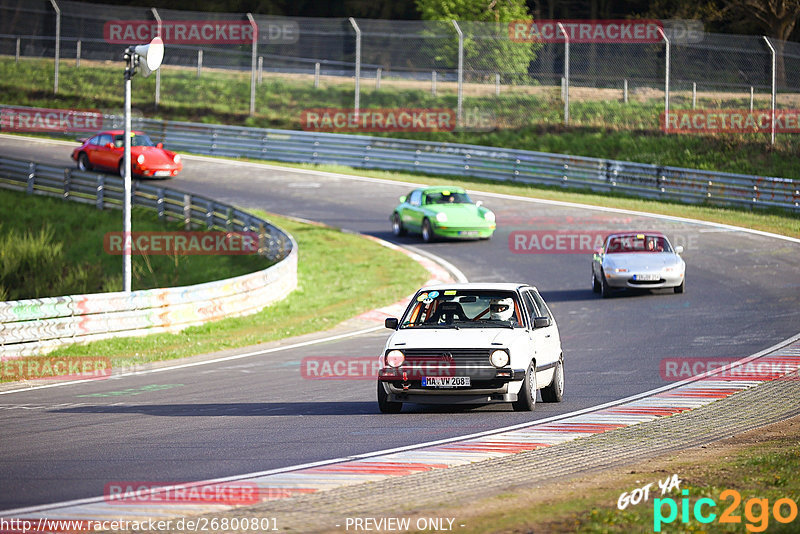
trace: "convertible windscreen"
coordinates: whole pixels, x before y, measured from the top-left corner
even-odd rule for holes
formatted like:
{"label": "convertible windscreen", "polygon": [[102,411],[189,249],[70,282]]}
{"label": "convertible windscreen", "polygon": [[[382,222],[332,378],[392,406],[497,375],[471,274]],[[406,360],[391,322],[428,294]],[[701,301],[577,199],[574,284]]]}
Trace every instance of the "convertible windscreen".
{"label": "convertible windscreen", "polygon": [[615,236],[610,238],[606,252],[611,253],[653,252],[672,252],[669,242],[662,236],[639,234],[631,234],[633,235]]}
{"label": "convertible windscreen", "polygon": [[473,204],[470,198],[466,193],[456,192],[444,192],[427,193],[426,197],[426,204]]}
{"label": "convertible windscreen", "polygon": [[417,295],[413,305],[401,322],[401,328],[460,328],[464,327],[491,328],[512,328],[522,325],[522,316],[521,309],[514,292],[445,290],[422,292]]}
{"label": "convertible windscreen", "polygon": [[[155,146],[152,140],[147,135],[143,134],[135,134],[131,136],[131,146]],[[124,135],[114,135],[114,145],[117,147],[124,147]]]}

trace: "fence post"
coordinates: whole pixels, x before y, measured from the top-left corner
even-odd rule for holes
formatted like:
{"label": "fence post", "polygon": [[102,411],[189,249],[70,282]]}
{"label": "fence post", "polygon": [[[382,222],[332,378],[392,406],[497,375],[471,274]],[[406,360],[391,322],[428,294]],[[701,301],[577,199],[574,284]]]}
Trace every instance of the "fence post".
{"label": "fence post", "polygon": [[754,88],[752,85],[750,88],[750,112],[754,111],[753,110],[754,102]]}
{"label": "fence post", "polygon": [[35,179],[36,164],[33,162],[29,162],[29,172],[27,178],[27,186],[26,190],[28,194],[32,195],[34,193]]}
{"label": "fence post", "polygon": [[499,73],[495,73],[495,96],[499,96],[500,94],[500,75]]}
{"label": "fence post", "polygon": [[772,55],[771,70],[771,145],[775,145],[776,127],[775,115],[776,105],[776,51],[767,37],[763,35],[763,38],[770,50]]}
{"label": "fence post", "polygon": [[206,217],[206,224],[208,230],[212,229],[213,225],[214,203],[212,199],[207,202]]}
{"label": "fence post", "polygon": [[381,78],[382,72],[382,68],[378,67],[376,71],[376,82],[375,89],[378,90],[380,89]]}
{"label": "fence post", "polygon": [[104,199],[105,181],[105,177],[102,175],[97,175],[96,200],[96,207],[99,211],[104,209]]}
{"label": "fence post", "polygon": [[259,55],[258,60],[258,85],[262,84],[263,72],[263,57]]}
{"label": "fence post", "polygon": [[314,85],[315,89],[319,88],[320,76],[320,63],[316,61],[315,66],[314,81]]}
{"label": "fence post", "polygon": [[437,76],[436,71],[432,71],[431,84],[431,95],[435,97],[437,93],[437,86],[436,88]]}
{"label": "fence post", "polygon": [[[162,68],[156,69],[155,101],[155,106],[157,109],[160,102],[161,74]],[[157,22],[157,36],[161,36],[162,25],[162,21],[156,9],[152,6],[151,11]]]}
{"label": "fence post", "polygon": [[355,68],[355,88],[354,109],[356,120],[358,119],[360,104],[360,78],[361,56],[361,32],[354,18],[350,17],[349,20],[356,33],[356,45]]}
{"label": "fence post", "polygon": [[184,206],[183,206],[185,230],[191,230],[191,194],[184,194]]}
{"label": "fence post", "polygon": [[165,215],[165,197],[163,188],[158,188],[157,193],[158,196],[157,201],[157,211],[159,219],[163,219]]}
{"label": "fence post", "polygon": [[569,38],[564,28],[562,23],[558,22],[558,27],[564,36],[565,40],[564,78],[564,123],[566,127],[569,123]]}
{"label": "fence post", "polygon": [[458,76],[457,103],[457,125],[459,128],[462,124],[463,96],[463,34],[458,24],[455,20],[451,20],[454,26],[458,35]]}
{"label": "fence post", "polygon": [[196,73],[197,78],[200,78],[202,69],[203,59],[203,51],[204,50],[200,49],[197,52],[197,75]]}
{"label": "fence post", "polygon": [[64,169],[63,190],[63,200],[67,201],[70,193],[71,177],[71,169]]}
{"label": "fence post", "polygon": [[696,82],[692,82],[692,110],[696,109]]}
{"label": "fence post", "polygon": [[58,93],[59,74],[60,52],[61,15],[61,12],[55,0],[50,0],[52,6],[56,13],[56,26],[55,49],[54,74],[54,94]]}
{"label": "fence post", "polygon": [[81,53],[82,41],[78,40],[76,44],[76,68],[80,68]]}
{"label": "fence post", "polygon": [[21,38],[17,36],[16,40],[15,61],[15,63],[18,63],[20,58]]}
{"label": "fence post", "polygon": [[666,45],[665,62],[665,125],[667,122],[667,118],[669,114],[669,90],[670,68],[670,42],[666,35],[661,27],[657,27],[658,30],[662,37]]}
{"label": "fence post", "polygon": [[252,28],[253,37],[252,42],[251,71],[250,111],[249,112],[250,116],[255,116],[256,77],[257,47],[257,39],[258,27],[251,13],[247,12],[247,16]]}
{"label": "fence post", "polygon": [[624,78],[623,87],[623,101],[626,105],[628,102],[628,80]]}

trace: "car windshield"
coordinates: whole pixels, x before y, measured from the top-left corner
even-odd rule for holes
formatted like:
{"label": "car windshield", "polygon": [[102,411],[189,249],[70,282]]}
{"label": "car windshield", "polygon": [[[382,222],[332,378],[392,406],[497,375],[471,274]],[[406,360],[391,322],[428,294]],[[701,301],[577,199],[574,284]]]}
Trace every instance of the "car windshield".
{"label": "car windshield", "polygon": [[672,248],[666,238],[658,235],[640,234],[631,234],[629,235],[615,236],[610,238],[605,252],[609,253],[660,252],[672,252]]}
{"label": "car windshield", "polygon": [[471,204],[472,202],[468,195],[463,192],[458,192],[443,191],[439,192],[431,192],[426,194],[426,204]]}
{"label": "car windshield", "polygon": [[[131,146],[155,146],[152,140],[145,134],[131,134]],[[124,134],[118,134],[114,136],[114,143],[115,147],[119,148],[124,146]]]}
{"label": "car windshield", "polygon": [[446,290],[423,291],[417,294],[412,305],[400,323],[400,328],[514,328],[522,325],[521,308],[514,292],[508,291],[474,290]]}

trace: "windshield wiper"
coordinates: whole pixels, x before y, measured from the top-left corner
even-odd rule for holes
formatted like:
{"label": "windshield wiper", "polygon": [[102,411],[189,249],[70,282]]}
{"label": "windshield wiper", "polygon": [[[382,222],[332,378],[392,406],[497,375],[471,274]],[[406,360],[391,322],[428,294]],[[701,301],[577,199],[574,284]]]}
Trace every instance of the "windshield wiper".
{"label": "windshield wiper", "polygon": [[509,328],[513,329],[515,327],[508,321],[500,321],[492,320],[481,319],[477,320],[471,321],[471,323],[480,323],[481,325],[485,324],[489,324],[493,326]]}

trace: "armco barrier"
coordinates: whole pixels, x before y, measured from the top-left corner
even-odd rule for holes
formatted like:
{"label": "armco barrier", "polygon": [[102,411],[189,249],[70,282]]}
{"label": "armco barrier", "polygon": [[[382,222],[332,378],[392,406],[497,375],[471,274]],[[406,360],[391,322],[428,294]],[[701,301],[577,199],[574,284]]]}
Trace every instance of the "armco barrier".
{"label": "armco barrier", "polygon": [[[313,164],[338,164],[353,167],[459,176],[492,180],[590,189],[599,192],[618,192],[639,197],[695,203],[757,207],[778,207],[800,213],[800,181],[787,178],[746,175],[568,155],[472,145],[409,140],[397,138],[243,127],[134,118],[133,127],[146,133],[172,150],[226,157],[238,157]],[[122,128],[124,124],[122,116],[104,115],[104,128]],[[38,108],[28,108],[34,114]]]}
{"label": "armco barrier", "polygon": [[[160,217],[182,220],[187,229],[200,226],[218,230],[259,232],[259,253],[275,264],[266,269],[242,276],[192,286],[113,293],[104,293],[0,302],[0,356],[11,358],[43,353],[61,345],[121,336],[131,336],[178,330],[213,320],[256,312],[268,305],[286,297],[297,286],[297,245],[290,235],[266,221],[210,199],[135,181],[131,204],[155,210]],[[0,187],[94,204],[100,209],[122,207],[123,184],[120,178],[0,157]]]}
{"label": "armco barrier", "polygon": [[[395,138],[239,127],[146,119],[134,120],[134,127],[144,131],[173,150],[227,157],[240,157],[315,164],[338,164],[354,167],[460,176],[501,181],[584,188],[600,192],[618,192],[645,198],[675,200],[684,202],[757,207],[779,207],[800,213],[800,181],[787,178],[754,176],[567,155],[471,145],[409,140]],[[105,127],[122,127],[122,116],[105,116]]]}

